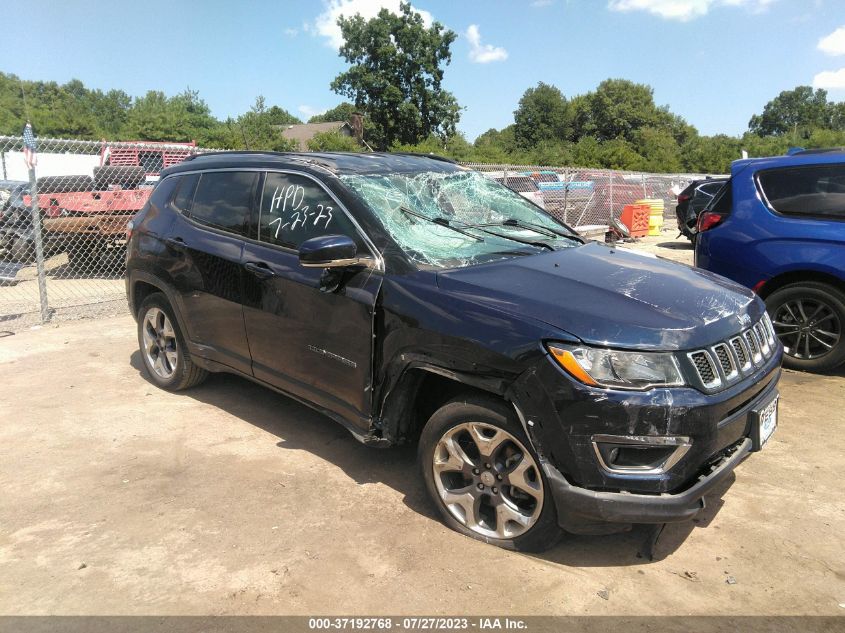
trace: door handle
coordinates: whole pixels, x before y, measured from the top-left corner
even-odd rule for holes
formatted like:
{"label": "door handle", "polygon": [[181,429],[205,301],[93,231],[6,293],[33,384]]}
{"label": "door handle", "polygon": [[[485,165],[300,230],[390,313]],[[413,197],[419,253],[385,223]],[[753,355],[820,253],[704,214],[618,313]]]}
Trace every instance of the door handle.
{"label": "door handle", "polygon": [[243,265],[245,269],[260,279],[268,279],[275,276],[275,272],[270,269],[265,263],[259,262],[248,262]]}
{"label": "door handle", "polygon": [[176,237],[174,238],[168,238],[164,240],[166,246],[169,248],[178,252],[182,252],[186,249],[186,245],[184,241],[181,237]]}

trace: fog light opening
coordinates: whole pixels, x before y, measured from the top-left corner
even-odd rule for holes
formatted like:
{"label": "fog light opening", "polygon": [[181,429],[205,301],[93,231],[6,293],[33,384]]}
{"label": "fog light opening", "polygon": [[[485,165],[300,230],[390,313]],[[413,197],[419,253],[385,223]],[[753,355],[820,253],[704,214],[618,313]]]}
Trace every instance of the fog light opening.
{"label": "fog light opening", "polygon": [[604,470],[619,474],[662,474],[679,462],[691,445],[688,437],[640,436],[593,436],[592,441],[596,457]]}

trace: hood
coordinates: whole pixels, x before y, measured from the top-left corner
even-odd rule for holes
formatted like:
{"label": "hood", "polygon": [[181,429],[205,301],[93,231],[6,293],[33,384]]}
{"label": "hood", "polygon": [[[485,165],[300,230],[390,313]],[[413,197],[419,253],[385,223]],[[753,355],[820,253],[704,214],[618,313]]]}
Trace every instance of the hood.
{"label": "hood", "polygon": [[579,247],[438,273],[438,284],[446,293],[460,293],[462,297],[498,310],[544,322],[575,336],[590,344],[633,349],[683,350],[708,345],[735,335],[762,316],[764,305],[751,291],[717,275],[650,255],[593,242]]}

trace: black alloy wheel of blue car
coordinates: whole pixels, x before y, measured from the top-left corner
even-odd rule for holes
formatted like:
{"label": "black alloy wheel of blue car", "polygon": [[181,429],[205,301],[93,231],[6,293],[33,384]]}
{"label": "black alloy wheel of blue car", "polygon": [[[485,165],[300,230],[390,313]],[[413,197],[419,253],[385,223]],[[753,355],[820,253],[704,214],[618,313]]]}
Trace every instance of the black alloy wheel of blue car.
{"label": "black alloy wheel of blue car", "polygon": [[784,346],[784,365],[793,369],[816,372],[829,371],[845,363],[845,294],[836,288],[827,284],[815,282],[802,282],[781,287],[766,298],[767,309],[772,319],[776,335]]}

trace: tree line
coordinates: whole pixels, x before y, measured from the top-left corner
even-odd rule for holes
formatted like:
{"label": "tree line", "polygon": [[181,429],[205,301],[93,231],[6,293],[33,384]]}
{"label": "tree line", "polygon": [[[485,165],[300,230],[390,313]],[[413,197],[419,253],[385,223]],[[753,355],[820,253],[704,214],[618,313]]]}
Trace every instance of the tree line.
{"label": "tree line", "polygon": [[[308,122],[348,121],[353,111],[364,114],[364,136],[369,148],[442,154],[462,161],[591,167],[661,172],[725,173],[744,149],[750,156],[781,155],[792,145],[809,148],[845,145],[845,102],[829,101],[826,91],[801,86],[780,93],[749,121],[748,131],[741,136],[703,135],[668,107],[655,104],[652,87],[623,79],[608,79],[586,94],[567,97],[557,86],[541,82],[525,90],[513,115],[513,123],[501,129],[490,129],[470,143],[457,129],[463,109],[455,97],[441,86],[456,35],[436,21],[428,27],[408,3],[401,3],[398,15],[383,9],[376,18],[341,17],[338,22],[345,42],[339,52],[349,66],[331,82],[331,88],[347,100]],[[102,140],[191,141],[208,148],[290,150],[296,147],[281,135],[282,126],[303,122],[279,105],[268,106],[261,95],[246,113],[219,121],[196,91],[189,89],[171,97],[157,90],[135,98],[120,90],[89,89],[78,79],[64,83],[23,80],[14,75],[0,72],[0,135],[19,135],[27,119],[41,137]],[[363,151],[354,140],[333,131],[316,135],[308,145],[314,151]]]}

